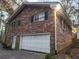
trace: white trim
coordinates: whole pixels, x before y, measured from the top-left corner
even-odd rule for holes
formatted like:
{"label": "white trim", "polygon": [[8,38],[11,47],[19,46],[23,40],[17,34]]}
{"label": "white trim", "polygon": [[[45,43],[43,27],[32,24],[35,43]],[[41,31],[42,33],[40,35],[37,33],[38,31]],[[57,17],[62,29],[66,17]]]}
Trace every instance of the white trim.
{"label": "white trim", "polygon": [[20,50],[21,48],[21,44],[22,46],[21,41],[24,39],[22,38],[24,37],[20,36],[19,47]]}
{"label": "white trim", "polygon": [[56,20],[57,19],[56,16],[56,9],[54,9],[54,14],[55,20],[54,18],[55,22],[55,49],[57,52],[57,38],[56,27],[57,27],[56,24],[57,23]]}
{"label": "white trim", "polygon": [[12,42],[12,49],[15,49],[16,43],[16,36],[14,36]]}
{"label": "white trim", "polygon": [[48,35],[49,34],[50,36],[50,32],[46,32],[48,33],[22,33],[21,36],[27,36],[31,35],[29,36],[34,35],[45,35],[43,34]]}
{"label": "white trim", "polygon": [[40,5],[52,5],[61,4],[58,2],[31,2],[27,3],[29,2],[24,2],[24,4],[29,5],[37,5],[35,6]]}

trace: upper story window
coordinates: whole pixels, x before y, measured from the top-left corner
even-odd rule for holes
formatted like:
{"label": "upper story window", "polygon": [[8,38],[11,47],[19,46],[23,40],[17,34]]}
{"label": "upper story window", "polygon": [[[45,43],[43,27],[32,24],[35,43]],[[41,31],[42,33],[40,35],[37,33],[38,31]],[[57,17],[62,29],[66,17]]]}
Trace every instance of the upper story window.
{"label": "upper story window", "polygon": [[60,19],[61,29],[64,30],[64,21],[62,16],[60,16]]}
{"label": "upper story window", "polygon": [[67,28],[66,22],[65,22],[63,17],[61,16],[60,18],[61,22],[60,20],[61,25],[61,29],[64,31],[68,31],[66,30]]}
{"label": "upper story window", "polygon": [[61,17],[60,19],[61,21],[60,20],[61,26],[60,30],[64,32],[61,32],[67,34],[69,32],[69,28],[65,21],[64,22],[64,18]]}
{"label": "upper story window", "polygon": [[46,11],[47,12],[42,12],[32,16],[32,22],[35,22],[47,20],[48,16],[48,12]]}
{"label": "upper story window", "polygon": [[15,20],[11,22],[12,27],[16,27],[21,25],[21,24],[20,20]]}

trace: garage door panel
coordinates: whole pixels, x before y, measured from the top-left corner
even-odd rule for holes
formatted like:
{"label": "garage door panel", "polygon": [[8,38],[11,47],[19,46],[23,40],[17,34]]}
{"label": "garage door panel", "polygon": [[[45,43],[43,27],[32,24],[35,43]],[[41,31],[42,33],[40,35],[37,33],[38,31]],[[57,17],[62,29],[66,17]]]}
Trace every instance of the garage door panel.
{"label": "garage door panel", "polygon": [[50,52],[50,35],[37,35],[35,36],[24,36],[21,41],[20,44],[21,49],[30,50],[43,52],[48,52],[46,53]]}

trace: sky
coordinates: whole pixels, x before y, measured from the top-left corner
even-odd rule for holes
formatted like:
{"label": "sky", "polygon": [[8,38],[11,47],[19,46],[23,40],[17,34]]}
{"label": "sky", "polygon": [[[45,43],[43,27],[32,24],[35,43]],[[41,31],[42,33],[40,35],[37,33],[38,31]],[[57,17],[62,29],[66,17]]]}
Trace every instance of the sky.
{"label": "sky", "polygon": [[[33,2],[44,1],[42,0],[28,0],[26,1]],[[48,0],[49,1],[60,1],[58,0]],[[45,0],[43,0],[45,1],[47,1]]]}
{"label": "sky", "polygon": [[36,2],[38,0],[27,0],[30,2]]}
{"label": "sky", "polygon": [[2,17],[1,18],[5,20],[7,17],[8,19],[8,13],[4,11],[0,12],[1,15],[1,12],[4,16]]}

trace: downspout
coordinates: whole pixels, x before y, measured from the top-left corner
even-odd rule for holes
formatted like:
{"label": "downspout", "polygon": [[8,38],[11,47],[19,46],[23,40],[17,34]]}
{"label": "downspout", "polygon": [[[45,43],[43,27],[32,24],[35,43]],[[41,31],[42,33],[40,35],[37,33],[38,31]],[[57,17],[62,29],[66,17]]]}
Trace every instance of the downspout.
{"label": "downspout", "polygon": [[57,32],[56,27],[57,29],[56,22],[57,24],[56,19],[57,19],[56,16],[56,9],[54,7],[54,19],[55,23],[54,21],[55,25],[55,54],[57,54],[57,35],[56,30]]}
{"label": "downspout", "polygon": [[55,39],[54,40],[55,44],[55,48],[54,53],[57,54],[57,40],[56,36],[57,38],[56,31],[56,7],[51,5],[50,4],[50,8],[53,9],[54,9],[54,24],[55,30],[54,28],[55,32],[54,31],[55,35]]}

